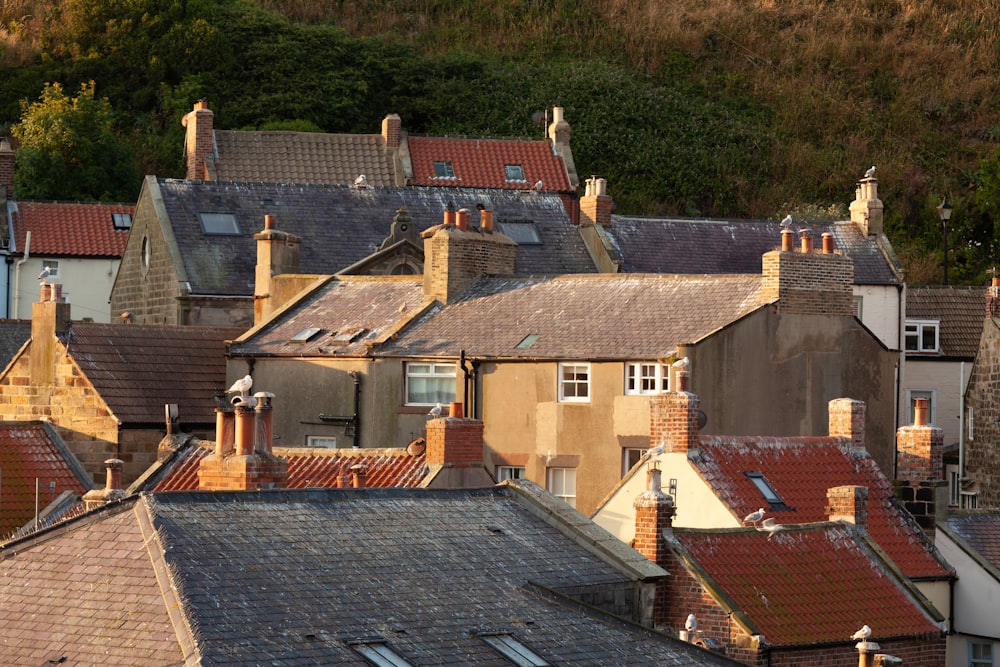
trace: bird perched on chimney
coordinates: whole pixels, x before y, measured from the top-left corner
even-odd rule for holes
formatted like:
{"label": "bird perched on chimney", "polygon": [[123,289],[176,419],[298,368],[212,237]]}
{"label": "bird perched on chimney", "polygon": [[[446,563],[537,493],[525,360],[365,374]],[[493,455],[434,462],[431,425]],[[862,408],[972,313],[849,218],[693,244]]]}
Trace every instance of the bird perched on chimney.
{"label": "bird perched on chimney", "polygon": [[870,178],[874,177],[876,170],[876,169],[875,165],[873,165],[865,172],[864,177],[866,178]]}
{"label": "bird perched on chimney", "polygon": [[757,524],[759,522],[763,519],[765,512],[764,508],[759,508],[758,510],[748,515],[744,519],[744,524],[749,523]]}
{"label": "bird perched on chimney", "polygon": [[781,227],[786,229],[792,225],[793,219],[789,213],[781,222]]}
{"label": "bird perched on chimney", "polygon": [[248,374],[242,378],[236,380],[230,388],[226,392],[227,394],[232,393],[237,393],[245,397],[252,385],[253,381],[252,376]]}
{"label": "bird perched on chimney", "polygon": [[852,640],[866,641],[871,636],[872,632],[871,628],[866,624],[865,624],[851,636]]}
{"label": "bird perched on chimney", "polygon": [[542,180],[538,180],[534,185],[534,189],[537,191],[541,191],[543,188],[543,182]]}
{"label": "bird perched on chimney", "polygon": [[124,311],[118,316],[122,321],[127,324],[131,324],[133,321],[133,317],[132,313],[128,311]]}
{"label": "bird perched on chimney", "polygon": [[368,188],[368,183],[365,174],[360,174],[354,181],[354,186],[357,188]]}
{"label": "bird perched on chimney", "polygon": [[428,415],[434,418],[440,417],[442,413],[442,406],[439,402],[429,411]]}
{"label": "bird perched on chimney", "polygon": [[50,266],[45,266],[39,275],[38,278],[43,284],[47,284],[47,278],[51,275],[52,271]]}
{"label": "bird perched on chimney", "polygon": [[697,628],[697,617],[692,613],[688,615],[688,616],[685,622],[685,629],[689,632],[694,632]]}

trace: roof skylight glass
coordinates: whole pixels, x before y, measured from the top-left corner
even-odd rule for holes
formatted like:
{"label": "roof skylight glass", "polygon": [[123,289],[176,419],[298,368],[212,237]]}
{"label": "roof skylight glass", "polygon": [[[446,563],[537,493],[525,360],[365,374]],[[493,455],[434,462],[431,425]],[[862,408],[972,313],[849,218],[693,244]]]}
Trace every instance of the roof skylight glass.
{"label": "roof skylight glass", "polygon": [[290,342],[305,342],[309,340],[319,333],[321,329],[320,328],[311,327],[302,330],[290,338]]}
{"label": "roof skylight glass", "polygon": [[505,633],[479,634],[481,639],[514,664],[520,667],[548,667],[550,663],[509,634]]}
{"label": "roof skylight glass", "polygon": [[434,161],[435,178],[455,178],[455,173],[453,167],[452,162],[448,161]]}
{"label": "roof skylight glass", "polygon": [[521,182],[526,181],[522,165],[518,164],[509,164],[504,166],[506,179],[508,181],[517,181]]}
{"label": "roof skylight glass", "polygon": [[199,213],[198,217],[205,234],[222,235],[239,235],[241,232],[235,215],[231,213]]}
{"label": "roof skylight glass", "polygon": [[508,236],[520,245],[538,245],[542,243],[538,231],[534,222],[529,220],[505,220],[497,222],[500,231]]}
{"label": "roof skylight glass", "polygon": [[771,504],[782,504],[783,502],[781,498],[766,479],[762,473],[758,472],[749,472],[745,473],[748,478],[762,494],[767,502]]}
{"label": "roof skylight glass", "polygon": [[392,649],[384,642],[371,641],[369,642],[353,642],[349,644],[352,649],[366,659],[369,663],[378,667],[412,667],[410,663]]}

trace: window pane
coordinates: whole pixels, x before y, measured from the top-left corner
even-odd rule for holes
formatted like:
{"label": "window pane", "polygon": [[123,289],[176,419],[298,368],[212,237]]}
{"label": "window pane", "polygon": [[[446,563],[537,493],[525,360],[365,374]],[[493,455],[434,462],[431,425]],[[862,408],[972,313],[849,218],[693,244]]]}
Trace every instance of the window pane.
{"label": "window pane", "polygon": [[933,351],[937,349],[936,335],[937,331],[935,327],[929,326],[924,326],[922,329],[922,338],[921,349],[927,351]]}
{"label": "window pane", "polygon": [[575,507],[576,489],[576,469],[572,468],[550,468],[548,472],[549,490],[553,495],[559,498],[571,506]]}
{"label": "window pane", "polygon": [[564,364],[560,366],[560,398],[564,400],[586,400],[589,395],[589,366],[580,364]]}
{"label": "window pane", "polygon": [[415,363],[406,365],[406,405],[434,405],[438,403],[449,403],[455,400],[455,387],[456,369],[454,364]]}
{"label": "window pane", "polygon": [[496,475],[498,482],[517,479],[525,479],[525,468],[520,466],[497,466],[497,475]]}

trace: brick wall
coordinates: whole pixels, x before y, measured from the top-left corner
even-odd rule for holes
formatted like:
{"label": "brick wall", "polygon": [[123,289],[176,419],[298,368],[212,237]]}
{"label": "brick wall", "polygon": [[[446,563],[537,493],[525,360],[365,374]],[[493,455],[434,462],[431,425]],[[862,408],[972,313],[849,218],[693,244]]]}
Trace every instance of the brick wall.
{"label": "brick wall", "polygon": [[944,480],[943,451],[943,431],[939,427],[915,424],[897,429],[897,466],[896,479],[915,485],[926,480]]}
{"label": "brick wall", "polygon": [[14,166],[15,154],[7,140],[4,139],[0,141],[0,188],[4,191],[6,199],[13,199]]}
{"label": "brick wall", "polygon": [[834,487],[827,490],[827,502],[826,511],[830,521],[844,520],[859,526],[866,526],[868,521],[868,487],[848,485],[846,486]]}
{"label": "brick wall", "polygon": [[699,425],[699,396],[688,392],[670,392],[650,397],[650,447],[657,447],[663,444],[665,453],[685,453],[690,449],[697,449]]}
{"label": "brick wall", "polygon": [[389,114],[382,120],[382,134],[387,148],[392,149],[398,148],[400,144],[401,132],[401,117],[397,114]]}
{"label": "brick wall", "polygon": [[430,420],[426,427],[426,460],[429,465],[450,463],[484,465],[483,422],[479,420],[459,418],[439,418]]}
{"label": "brick wall", "polygon": [[850,441],[851,446],[865,448],[865,428],[866,404],[862,401],[846,398],[833,399],[828,404],[828,413],[829,433],[830,437],[844,437]]}
{"label": "brick wall", "polygon": [[445,225],[434,229],[424,242],[425,254],[424,283],[424,294],[445,303],[457,298],[483,274],[513,275],[517,244],[505,235],[497,233],[489,234],[474,230],[463,231],[451,225]]}
{"label": "brick wall", "polygon": [[[673,565],[672,551],[664,535],[670,531],[676,511],[673,498],[661,490],[661,470],[652,467],[648,472],[648,489],[637,496],[634,502],[635,516],[635,538],[632,546],[640,553],[665,569]],[[653,612],[654,625],[662,625],[668,617],[669,579],[657,583]]]}
{"label": "brick wall", "polygon": [[837,254],[790,252],[776,250],[764,254],[762,269],[762,298],[766,301],[777,301],[777,312],[801,314],[836,315],[853,315],[853,261],[844,255]]}
{"label": "brick wall", "polygon": [[580,199],[580,224],[601,225],[607,227],[611,226],[611,216],[613,205],[613,199],[605,193],[606,185],[604,179],[587,179],[585,193]]}

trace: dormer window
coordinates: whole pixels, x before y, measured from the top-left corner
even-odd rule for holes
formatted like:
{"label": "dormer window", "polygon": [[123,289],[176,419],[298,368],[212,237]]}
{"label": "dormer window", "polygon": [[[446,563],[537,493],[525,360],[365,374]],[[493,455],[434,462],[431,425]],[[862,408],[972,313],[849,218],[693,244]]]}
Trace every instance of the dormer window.
{"label": "dormer window", "polygon": [[526,181],[522,165],[518,164],[509,164],[504,166],[506,179],[509,182],[513,181],[520,182]]}
{"label": "dormer window", "polygon": [[936,353],[940,351],[939,344],[939,322],[930,320],[907,320],[905,324],[905,352],[926,353]]}
{"label": "dormer window", "polygon": [[452,162],[448,161],[435,161],[434,164],[435,178],[455,179],[455,173],[453,167]]}

